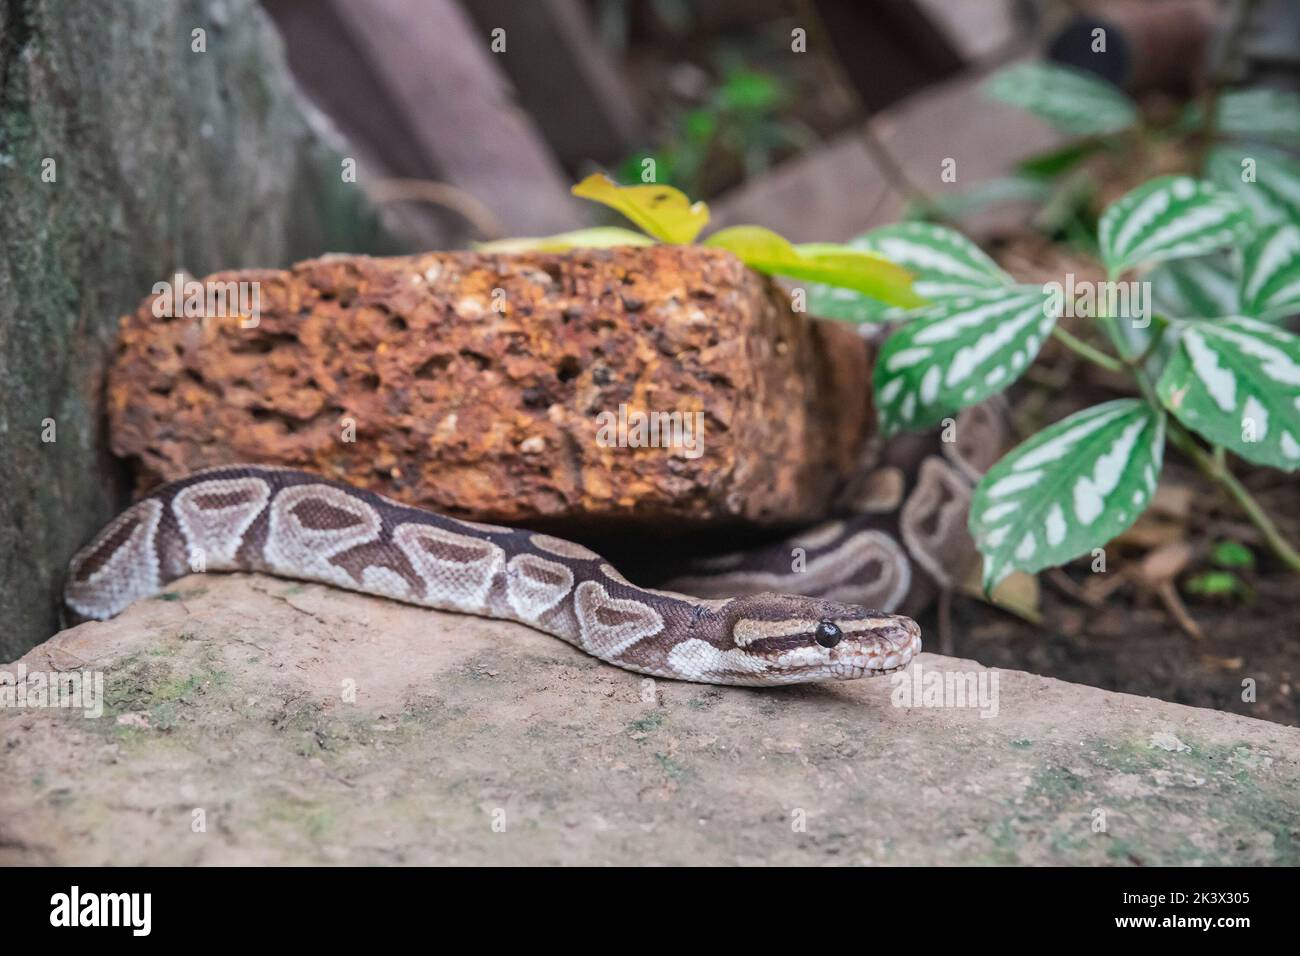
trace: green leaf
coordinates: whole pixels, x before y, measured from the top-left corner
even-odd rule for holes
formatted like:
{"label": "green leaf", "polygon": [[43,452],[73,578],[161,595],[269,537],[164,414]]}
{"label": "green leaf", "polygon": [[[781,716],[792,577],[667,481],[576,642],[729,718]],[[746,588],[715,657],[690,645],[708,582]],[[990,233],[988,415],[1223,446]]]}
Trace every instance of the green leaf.
{"label": "green leaf", "polygon": [[[960,233],[947,227],[919,222],[909,222],[882,227],[851,240],[846,248],[881,256],[909,271],[914,277],[913,290],[931,302],[980,290],[1009,285],[1013,280],[976,245]],[[815,284],[808,287],[808,308],[813,315],[857,321],[875,321],[897,317],[899,313],[851,291]]]}
{"label": "green leaf", "polygon": [[1026,172],[982,181],[963,190],[931,196],[923,203],[911,201],[904,218],[923,220],[930,215],[953,221],[963,219],[985,208],[1007,203],[1022,203],[1037,204],[1046,201],[1052,193],[1052,181]]}
{"label": "green leaf", "polygon": [[1173,318],[1217,318],[1240,314],[1239,271],[1231,257],[1223,254],[1166,262],[1152,270],[1148,276],[1151,286],[1154,310],[1165,316]]}
{"label": "green leaf", "polygon": [[620,246],[645,246],[654,245],[655,241],[644,234],[617,227],[595,227],[544,237],[503,239],[474,245],[476,251],[490,253],[515,253],[533,251],[560,252],[575,248],[606,248]]}
{"label": "green leaf", "polygon": [[1279,224],[1264,229],[1245,249],[1242,257],[1243,265],[1240,287],[1240,297],[1245,314],[1265,320],[1283,319],[1300,312],[1300,226],[1293,224]]}
{"label": "green leaf", "polygon": [[1254,556],[1250,549],[1238,542],[1230,539],[1217,542],[1211,549],[1211,560],[1220,567],[1229,568],[1254,568]]}
{"label": "green leaf", "polygon": [[711,235],[703,245],[730,251],[750,267],[766,274],[822,282],[850,289],[891,305],[910,308],[923,304],[925,300],[912,290],[912,276],[908,271],[878,255],[835,244],[813,244],[796,247],[777,234],[761,227],[745,225],[727,228]]}
{"label": "green leaf", "polygon": [[1234,594],[1245,589],[1244,585],[1236,575],[1227,571],[1208,571],[1190,578],[1186,583],[1183,588],[1186,593],[1200,596],[1213,597],[1222,597]]}
{"label": "green leaf", "polygon": [[1063,131],[1074,134],[1101,134],[1112,133],[1135,125],[1139,116],[1132,100],[1114,86],[1085,71],[1044,62],[1015,64],[998,71],[986,82],[985,91],[991,97],[1026,110]]}
{"label": "green leaf", "polygon": [[1163,405],[1180,420],[1214,444],[1222,445],[1247,460],[1289,471],[1300,468],[1300,337],[1256,319],[1238,317],[1217,322],[1179,323],[1178,344],[1156,386]]}
{"label": "green leaf", "polygon": [[1163,414],[1141,399],[1120,399],[1085,409],[1040,432],[997,461],[973,492],[968,528],[984,557],[984,586],[987,591],[1015,569],[1031,572],[1064,563],[1105,544],[1125,529],[1142,513],[1154,492],[1163,461],[1165,420]]}
{"label": "green leaf", "polygon": [[1248,208],[1258,226],[1300,221],[1300,163],[1285,152],[1261,146],[1234,144],[1215,147],[1207,156],[1205,166],[1207,178],[1230,191]]}
{"label": "green leaf", "polygon": [[665,185],[619,186],[603,174],[595,173],[574,186],[571,191],[574,195],[604,204],[620,212],[648,234],[667,243],[686,244],[693,242],[709,219],[708,206],[702,202],[691,203],[686,195],[673,187]]}
{"label": "green leaf", "polygon": [[920,222],[911,222],[885,226],[865,234],[849,245],[855,248],[880,255],[914,273],[914,290],[923,297],[936,300],[1010,285],[1015,281],[973,242],[956,230],[943,226]]}
{"label": "green leaf", "polygon": [[847,288],[821,283],[805,282],[807,312],[816,317],[859,323],[871,323],[887,321],[906,315],[910,310],[890,305],[879,300]]}
{"label": "green leaf", "polygon": [[873,380],[876,407],[885,433],[930,427],[949,415],[1001,391],[1018,378],[1032,362],[1060,315],[1049,293],[1038,287],[1011,286],[949,299],[917,313],[886,340],[877,360]]}
{"label": "green leaf", "polygon": [[1099,223],[1099,241],[1103,260],[1112,275],[1137,266],[1200,255],[1241,242],[1250,230],[1251,224],[1248,212],[1232,195],[1215,185],[1185,176],[1166,176],[1149,181],[1118,200],[1105,210]]}
{"label": "green leaf", "polygon": [[1053,178],[1073,168],[1088,157],[1098,152],[1104,146],[1104,140],[1097,138],[1072,141],[1063,146],[1038,154],[1020,162],[1016,168],[1020,174],[1036,177]]}
{"label": "green leaf", "polygon": [[1293,92],[1260,88],[1227,92],[1219,98],[1216,128],[1220,133],[1248,138],[1261,138],[1285,144],[1300,144],[1300,96]]}

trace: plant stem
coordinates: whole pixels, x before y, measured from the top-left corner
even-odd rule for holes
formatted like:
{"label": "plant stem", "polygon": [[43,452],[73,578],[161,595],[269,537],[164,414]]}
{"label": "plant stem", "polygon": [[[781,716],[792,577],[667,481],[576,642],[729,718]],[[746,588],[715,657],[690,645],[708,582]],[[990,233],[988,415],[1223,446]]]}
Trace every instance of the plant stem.
{"label": "plant stem", "polygon": [[[1220,446],[1214,446],[1212,452],[1206,452],[1180,423],[1170,417],[1168,431],[1170,441],[1191,458],[1205,475],[1223,487],[1261,533],[1274,554],[1291,570],[1300,573],[1300,553],[1291,545],[1249,492],[1231,472],[1227,464],[1225,450]],[[1145,354],[1134,363],[1126,363],[1089,345],[1058,326],[1052,334],[1078,354],[1100,366],[1114,372],[1128,371],[1135,379],[1148,403],[1158,410],[1161,405],[1149,377],[1139,363],[1145,358]]]}
{"label": "plant stem", "polygon": [[1300,573],[1300,555],[1285,538],[1277,527],[1249,492],[1229,470],[1223,450],[1220,446],[1214,446],[1213,453],[1208,453],[1199,446],[1188,432],[1176,421],[1171,420],[1169,424],[1169,438],[1179,448],[1192,458],[1205,475],[1222,485],[1262,534],[1274,554],[1291,570]]}
{"label": "plant stem", "polygon": [[1052,335],[1076,353],[1098,365],[1112,372],[1121,373],[1125,372],[1125,365],[1118,359],[1090,345],[1057,325],[1053,330]]}
{"label": "plant stem", "polygon": [[1159,323],[1156,329],[1152,334],[1150,341],[1144,350],[1137,356],[1124,360],[1126,364],[1135,368],[1143,368],[1147,360],[1158,348],[1168,324],[1161,316],[1154,317]]}
{"label": "plant stem", "polygon": [[[1249,492],[1231,472],[1227,464],[1225,448],[1215,445],[1208,453],[1178,421],[1170,417],[1168,421],[1168,437],[1173,444],[1188,455],[1205,475],[1223,487],[1261,533],[1272,551],[1290,570],[1300,574],[1300,553],[1291,545]],[[1053,336],[1079,355],[1103,368],[1116,373],[1128,372],[1137,383],[1146,401],[1157,411],[1163,407],[1150,377],[1144,367],[1145,360],[1153,353],[1168,321],[1162,321],[1144,352],[1135,358],[1123,360],[1099,350],[1058,326],[1053,329]],[[1104,324],[1108,319],[1102,314],[1099,318]]]}

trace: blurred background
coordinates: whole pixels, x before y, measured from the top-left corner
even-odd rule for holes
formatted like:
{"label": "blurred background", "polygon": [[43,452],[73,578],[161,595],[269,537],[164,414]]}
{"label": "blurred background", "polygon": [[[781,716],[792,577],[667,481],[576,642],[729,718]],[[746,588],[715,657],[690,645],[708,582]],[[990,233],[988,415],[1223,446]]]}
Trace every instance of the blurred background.
{"label": "blurred background", "polygon": [[[755,221],[800,240],[839,240],[900,217],[908,201],[959,193],[1000,174],[1056,141],[1051,130],[1024,112],[998,107],[977,92],[982,76],[1005,61],[1038,53],[1102,73],[1134,94],[1174,100],[1194,94],[1209,76],[1232,82],[1294,85],[1300,48],[1300,5],[1284,0],[1239,3],[1196,0],[594,0],[264,0],[286,43],[289,66],[302,89],[356,149],[368,191],[396,230],[426,246],[455,247],[469,240],[560,231],[590,220],[591,210],[576,207],[566,187],[599,167],[625,182],[641,181],[645,172],[713,205],[718,224]],[[1109,33],[1105,57],[1091,49],[1092,29],[1100,25]],[[956,159],[956,181],[940,180],[940,163]]]}
{"label": "blurred background", "polygon": [[[601,208],[572,198],[569,185],[598,168],[625,182],[666,182],[711,205],[713,226],[758,223],[797,241],[839,241],[910,215],[959,225],[1024,282],[1087,272],[1088,240],[1102,205],[1158,172],[1198,169],[1208,134],[1193,109],[1221,87],[1296,88],[1300,75],[1300,4],[1292,0],[192,0],[6,0],[0,4],[0,486],[4,491],[0,538],[0,659],[13,660],[59,628],[61,586],[69,557],[129,499],[129,476],[107,451],[103,375],[120,317],[173,273],[278,267],[336,251],[378,254],[467,247],[476,241],[553,233],[604,221]],[[1012,636],[1004,616],[967,622],[964,656],[1212,706],[1228,706],[1217,671],[1243,666],[1232,637],[1248,633],[1282,688],[1273,718],[1300,721],[1293,689],[1298,667],[1292,579],[1281,574],[1212,600],[1205,612],[1226,642],[1197,656],[1152,589],[1134,584],[1135,604],[1067,605],[1056,635],[1029,626]],[[1089,69],[1132,94],[1145,117],[1137,127],[1082,140],[1035,113],[988,96],[986,78],[1007,63],[1041,56]],[[1077,400],[1078,374],[1048,353],[1050,367],[1016,399],[1017,414],[1055,421]],[[1135,526],[1134,564],[1206,513],[1187,480],[1174,505],[1173,529]],[[1273,474],[1251,487],[1299,528],[1291,479]],[[1135,612],[1150,633],[1141,658],[1125,658]],[[1225,524],[1201,536],[1247,534]]]}

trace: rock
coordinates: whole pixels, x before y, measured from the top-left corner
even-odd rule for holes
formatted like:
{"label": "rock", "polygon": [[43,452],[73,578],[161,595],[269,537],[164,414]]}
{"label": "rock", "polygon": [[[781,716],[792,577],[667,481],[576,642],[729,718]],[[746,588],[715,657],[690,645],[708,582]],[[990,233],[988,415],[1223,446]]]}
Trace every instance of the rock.
{"label": "rock", "polygon": [[0,484],[5,493],[0,527],[0,581],[23,585],[0,588],[0,658],[19,654],[57,629],[59,598],[68,560],[127,500],[121,472],[108,453],[103,419],[104,371],[119,317],[157,282],[183,267],[198,273],[253,264],[277,266],[323,250],[382,251],[392,248],[357,184],[340,181],[340,156],[292,87],[279,40],[256,0],[119,0],[110,4],[27,0],[0,4]]}
{"label": "rock", "polygon": [[[499,255],[440,253],[398,258],[332,257],[301,263],[290,270],[221,274],[206,281],[259,283],[259,320],[157,318],[152,298],[122,322],[120,351],[109,378],[110,430],[114,452],[137,463],[145,487],[208,465],[250,461],[301,467],[444,513],[490,521],[531,522],[620,534],[635,527],[664,531],[690,524],[798,522],[817,518],[852,465],[869,426],[869,347],[846,326],[813,323],[791,311],[787,297],[728,253],[694,247],[660,246],[543,254]],[[677,415],[677,447],[638,447],[637,418],[648,413]]]}
{"label": "rock", "polygon": [[[1120,864],[1225,866],[1300,863],[1295,794],[1300,783],[1300,729],[1096,689],[924,653],[918,671],[856,682],[775,689],[724,688],[644,678],[600,662],[554,638],[511,623],[440,613],[322,587],[258,576],[212,574],[181,579],[164,598],[138,602],[116,619],[63,631],[22,659],[29,672],[97,670],[103,673],[103,713],[96,718],[38,708],[0,710],[0,864],[103,865],[386,863],[459,864]],[[985,687],[984,706],[896,706],[919,680],[923,705],[934,676]]]}

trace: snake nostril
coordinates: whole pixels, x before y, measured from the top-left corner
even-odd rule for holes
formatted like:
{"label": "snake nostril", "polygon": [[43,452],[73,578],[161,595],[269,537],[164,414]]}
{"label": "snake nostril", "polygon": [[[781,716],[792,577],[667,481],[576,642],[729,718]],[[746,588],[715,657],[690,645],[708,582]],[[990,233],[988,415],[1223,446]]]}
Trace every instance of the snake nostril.
{"label": "snake nostril", "polygon": [[826,648],[832,648],[840,642],[843,636],[842,632],[838,626],[832,622],[823,620],[817,626],[814,636],[816,643]]}

